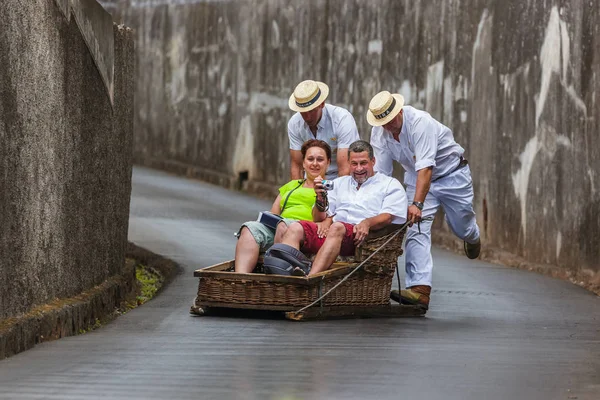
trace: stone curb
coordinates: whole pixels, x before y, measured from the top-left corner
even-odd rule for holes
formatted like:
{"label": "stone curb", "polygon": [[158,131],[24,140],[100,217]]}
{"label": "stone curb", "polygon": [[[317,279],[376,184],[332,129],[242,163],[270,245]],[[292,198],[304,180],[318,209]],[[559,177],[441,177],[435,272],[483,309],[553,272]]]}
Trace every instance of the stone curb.
{"label": "stone curb", "polygon": [[[101,284],[74,297],[59,299],[44,305],[38,306],[22,316],[10,318],[0,321],[0,360],[26,350],[33,348],[36,344],[69,336],[77,335],[95,325],[98,320],[105,322],[114,318],[114,311],[120,307],[123,302],[135,296],[135,284],[136,280],[135,265],[126,263],[124,273],[110,278]],[[180,272],[180,267],[175,263],[129,242],[126,256],[134,259],[159,271],[164,277],[164,282],[159,292]]]}

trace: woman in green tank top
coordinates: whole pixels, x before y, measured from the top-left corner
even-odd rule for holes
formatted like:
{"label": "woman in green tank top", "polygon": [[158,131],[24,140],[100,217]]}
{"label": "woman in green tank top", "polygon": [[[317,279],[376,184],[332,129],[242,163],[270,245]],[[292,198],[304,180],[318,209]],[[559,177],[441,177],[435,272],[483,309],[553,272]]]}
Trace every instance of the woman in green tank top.
{"label": "woman in green tank top", "polygon": [[299,220],[312,220],[312,209],[315,201],[314,180],[317,176],[324,177],[331,160],[331,148],[327,143],[321,140],[313,139],[304,143],[301,149],[303,160],[303,167],[306,179],[302,180],[293,180],[279,188],[279,194],[274,201],[270,211],[275,214],[280,215],[284,219],[278,224],[276,232],[259,222],[255,221],[250,221],[243,224],[238,234],[235,256],[235,271],[249,273],[253,271],[258,261],[259,254],[280,240],[290,223]]}

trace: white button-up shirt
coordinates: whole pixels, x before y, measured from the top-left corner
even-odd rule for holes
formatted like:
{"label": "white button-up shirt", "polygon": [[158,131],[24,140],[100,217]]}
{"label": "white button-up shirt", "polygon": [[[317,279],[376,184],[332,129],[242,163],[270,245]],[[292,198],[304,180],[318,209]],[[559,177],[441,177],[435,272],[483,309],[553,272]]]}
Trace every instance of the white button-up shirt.
{"label": "white button-up shirt", "polygon": [[326,179],[334,179],[338,176],[337,155],[338,148],[342,149],[347,148],[355,141],[360,139],[355,121],[352,115],[346,109],[328,104],[325,104],[321,119],[318,123],[316,137],[302,118],[301,114],[297,113],[292,116],[288,123],[288,132],[290,147],[291,150],[300,150],[304,142],[311,139],[317,139],[322,140],[328,143],[332,150],[332,159],[326,174]]}
{"label": "white button-up shirt", "polygon": [[353,224],[359,224],[363,219],[374,217],[383,213],[388,213],[392,215],[392,223],[399,224],[405,223],[407,218],[407,198],[404,188],[398,180],[377,172],[358,188],[358,184],[352,176],[343,176],[334,180],[334,189],[328,192],[329,207],[328,215],[333,217],[334,222],[338,221]]}
{"label": "white button-up shirt", "polygon": [[407,185],[416,186],[417,170],[433,166],[432,180],[445,175],[449,173],[458,166],[460,158],[464,154],[464,149],[454,141],[452,131],[447,127],[436,120],[428,113],[409,106],[403,106],[403,124],[399,138],[399,142],[395,140],[390,132],[385,131],[383,127],[373,127],[370,142],[374,149],[374,154],[376,159],[375,170],[387,175],[391,175],[393,170],[393,161],[398,161],[405,170],[404,180]]}

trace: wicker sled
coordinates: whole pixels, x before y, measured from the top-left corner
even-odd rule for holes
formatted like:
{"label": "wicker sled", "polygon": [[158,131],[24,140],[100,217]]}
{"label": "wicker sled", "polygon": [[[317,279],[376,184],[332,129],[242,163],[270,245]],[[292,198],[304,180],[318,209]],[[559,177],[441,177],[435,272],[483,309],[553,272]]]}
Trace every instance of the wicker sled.
{"label": "wicker sled", "polygon": [[[367,238],[357,249],[354,256],[335,262],[329,270],[307,277],[261,274],[262,266],[260,259],[254,273],[233,273],[235,261],[229,261],[194,271],[194,276],[199,278],[198,293],[191,308],[191,313],[198,315],[205,315],[222,308],[265,310],[285,312],[286,319],[296,320],[359,317],[399,317],[424,315],[425,311],[419,307],[390,303],[389,297],[398,257],[402,254],[403,232],[397,232],[401,226],[391,225],[381,230],[371,232]],[[397,234],[387,245],[376,253],[357,271],[328,295],[312,306],[300,312],[296,312],[312,303],[342,280],[361,262],[365,260],[395,234]]]}

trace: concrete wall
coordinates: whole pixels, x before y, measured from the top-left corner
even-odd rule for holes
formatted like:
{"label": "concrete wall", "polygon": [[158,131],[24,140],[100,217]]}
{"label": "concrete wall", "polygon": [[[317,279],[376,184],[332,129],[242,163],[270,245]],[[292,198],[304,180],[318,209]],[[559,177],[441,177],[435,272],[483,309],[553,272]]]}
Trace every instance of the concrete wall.
{"label": "concrete wall", "polygon": [[33,307],[55,299],[73,296],[123,272],[127,237],[131,175],[134,51],[131,31],[115,25],[109,33],[114,36],[114,108],[102,78],[74,18],[67,19],[55,2],[46,0],[15,1],[6,0],[0,3],[0,148],[0,284],[0,320],[27,312]]}
{"label": "concrete wall", "polygon": [[472,166],[476,190],[476,207],[486,243],[520,255],[532,262],[554,264],[600,278],[600,252],[597,239],[600,233],[600,98],[600,12],[595,1],[571,0],[498,1],[486,0],[314,0],[310,1],[276,0],[196,1],[134,0],[104,2],[115,17],[136,28],[138,89],[135,110],[135,156],[139,162],[184,170],[191,165],[225,185],[246,170],[252,181],[274,184],[286,181],[288,174],[286,123],[291,114],[287,107],[287,98],[297,82],[307,78],[323,80],[331,86],[330,102],[348,107],[355,115],[363,139],[371,134],[364,117],[369,99],[382,88],[402,93],[411,105],[424,108],[453,129],[457,140],[465,147]]}

